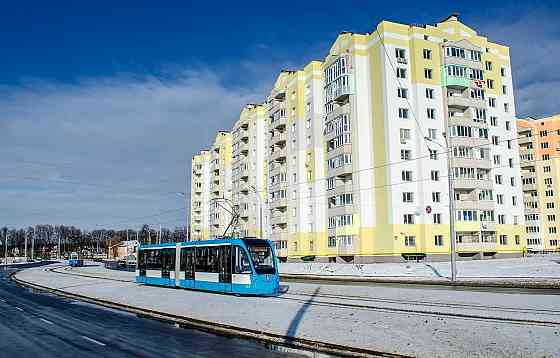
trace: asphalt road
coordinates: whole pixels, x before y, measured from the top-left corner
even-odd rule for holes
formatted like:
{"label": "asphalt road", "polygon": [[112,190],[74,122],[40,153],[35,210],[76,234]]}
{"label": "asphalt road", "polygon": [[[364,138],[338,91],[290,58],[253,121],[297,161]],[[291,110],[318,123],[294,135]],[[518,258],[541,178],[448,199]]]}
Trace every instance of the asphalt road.
{"label": "asphalt road", "polygon": [[131,314],[38,292],[18,286],[7,277],[10,270],[0,269],[0,356],[8,358],[45,357],[202,357],[280,357],[287,354],[272,351],[257,343],[239,339],[223,337],[194,330],[178,328],[168,324],[135,316]]}

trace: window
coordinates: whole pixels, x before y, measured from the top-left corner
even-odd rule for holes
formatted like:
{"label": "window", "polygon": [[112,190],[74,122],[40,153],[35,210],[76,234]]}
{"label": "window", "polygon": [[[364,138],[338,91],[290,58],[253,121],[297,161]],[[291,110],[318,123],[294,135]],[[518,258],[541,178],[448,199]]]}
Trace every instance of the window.
{"label": "window", "polygon": [[502,175],[495,175],[495,183],[497,184],[501,184],[503,183],[503,179]]}
{"label": "window", "polygon": [[435,235],[434,238],[434,245],[437,246],[443,246],[443,235]]}
{"label": "window", "polygon": [[487,71],[492,71],[493,66],[492,62],[488,61],[485,62],[485,67]]}
{"label": "window", "polygon": [[509,112],[509,103],[504,103],[504,112],[507,112],[505,113]]}
{"label": "window", "polygon": [[437,160],[437,151],[435,150],[429,149],[429,156],[431,160]]}
{"label": "window", "polygon": [[548,185],[552,185],[552,178],[545,178],[544,181],[545,184]]}
{"label": "window", "polygon": [[426,79],[432,79],[433,77],[433,73],[432,69],[425,68],[424,71],[425,80]]}
{"label": "window", "polygon": [[499,237],[500,245],[507,245],[507,235],[500,235]]}
{"label": "window", "polygon": [[516,196],[512,196],[512,204],[513,206],[517,206],[517,198]]}
{"label": "window", "polygon": [[337,241],[335,236],[329,236],[328,239],[328,247],[333,248],[331,247],[336,247],[336,245]]}
{"label": "window", "polygon": [[405,203],[412,203],[413,201],[413,193],[411,192],[403,192],[402,195],[402,201]]}
{"label": "window", "polygon": [[510,121],[506,121],[505,124],[506,130],[509,130],[507,131],[511,130],[511,123]]}
{"label": "window", "polygon": [[405,181],[412,181],[412,171],[402,171],[401,176],[402,174],[402,180]]}
{"label": "window", "polygon": [[433,169],[431,172],[431,180],[434,181],[439,181],[439,171],[435,171]]}
{"label": "window", "polygon": [[433,223],[436,224],[441,224],[441,215],[440,213],[436,213],[434,214],[433,215]]}
{"label": "window", "polygon": [[488,98],[489,102],[489,107],[496,107],[496,99],[491,97]]}
{"label": "window", "polygon": [[542,142],[541,145],[541,149],[545,149],[549,148],[549,143],[547,142]]}
{"label": "window", "polygon": [[515,235],[515,245],[520,245],[520,237],[519,235]]}
{"label": "window", "polygon": [[399,108],[398,110],[398,114],[399,118],[404,119],[408,119],[409,117],[409,110],[405,108]]}
{"label": "window", "polygon": [[547,202],[546,204],[546,208],[549,209],[554,209],[555,205],[554,206],[554,202]]}
{"label": "window", "polygon": [[399,98],[404,98],[404,99],[408,98],[408,90],[405,88],[398,88],[397,94]]}
{"label": "window", "polygon": [[432,58],[432,51],[429,49],[423,49],[423,58],[429,60]]}
{"label": "window", "polygon": [[490,122],[491,126],[492,126],[496,127],[497,125],[497,117],[493,116],[490,116]]}
{"label": "window", "polygon": [[499,143],[499,137],[497,136],[492,136],[492,144],[494,145],[498,145]]}
{"label": "window", "polygon": [[557,231],[556,227],[549,227],[548,230],[549,234],[556,234],[557,232]]}
{"label": "window", "polygon": [[401,143],[405,144],[409,139],[410,141],[410,129],[406,129],[402,128],[400,130],[400,139]]}
{"label": "window", "polygon": [[497,200],[497,204],[503,205],[503,194],[497,194],[496,198]]}
{"label": "window", "polygon": [[401,150],[401,160],[410,160],[411,158],[411,150]]}
{"label": "window", "polygon": [[406,57],[406,53],[405,49],[399,48],[395,48],[395,57],[398,59],[405,59]]}
{"label": "window", "polygon": [[400,67],[396,69],[397,78],[405,79],[407,78],[406,69],[404,68],[400,68]]}
{"label": "window", "polygon": [[515,186],[515,177],[510,177],[510,184],[511,186]]}
{"label": "window", "polygon": [[494,81],[490,79],[487,79],[487,86],[489,89],[493,89],[494,87]]}
{"label": "window", "polygon": [[410,247],[414,247],[415,245],[415,236],[405,236],[405,246]]}
{"label": "window", "polygon": [[425,94],[426,98],[431,99],[435,98],[434,97],[434,90],[430,88],[426,88],[425,90]]}
{"label": "window", "polygon": [[494,165],[500,165],[501,161],[501,159],[500,155],[493,155],[493,161]]}
{"label": "window", "polygon": [[429,128],[428,131],[428,137],[433,140],[435,140],[437,137],[437,129]]}
{"label": "window", "polygon": [[502,225],[505,224],[505,216],[503,215],[498,215],[498,223]]}
{"label": "window", "polygon": [[507,95],[508,91],[507,92],[507,87],[506,85],[502,85],[502,91],[503,95]]}
{"label": "window", "polygon": [[543,169],[544,172],[547,173],[551,172],[551,166],[544,166]]}
{"label": "window", "polygon": [[441,200],[441,193],[439,192],[432,192],[432,201],[435,202],[440,202]]}
{"label": "window", "polygon": [[435,119],[435,109],[433,108],[427,108],[427,118],[431,119]]}
{"label": "window", "polygon": [[403,217],[403,223],[406,224],[414,224],[414,215],[412,214],[404,214]]}

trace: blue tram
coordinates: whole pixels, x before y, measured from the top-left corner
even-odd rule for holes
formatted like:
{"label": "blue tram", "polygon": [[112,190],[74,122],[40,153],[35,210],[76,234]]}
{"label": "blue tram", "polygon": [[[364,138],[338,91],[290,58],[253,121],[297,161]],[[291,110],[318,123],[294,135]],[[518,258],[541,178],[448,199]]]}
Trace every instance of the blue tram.
{"label": "blue tram", "polygon": [[68,264],[72,267],[82,267],[83,265],[83,259],[81,259],[79,254],[75,252],[72,252],[69,257]]}
{"label": "blue tram", "polygon": [[225,238],[217,240],[199,241],[176,243],[166,243],[154,245],[143,245],[139,247],[136,274],[136,282],[152,285],[175,287],[229,293],[253,295],[272,295],[277,293],[279,288],[278,266],[273,246],[270,241],[253,238]]}

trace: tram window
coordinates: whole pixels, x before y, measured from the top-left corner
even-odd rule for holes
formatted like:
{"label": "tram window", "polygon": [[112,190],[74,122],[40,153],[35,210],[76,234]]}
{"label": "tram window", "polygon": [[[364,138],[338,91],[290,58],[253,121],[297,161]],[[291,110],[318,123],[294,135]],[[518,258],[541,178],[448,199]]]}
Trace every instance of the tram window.
{"label": "tram window", "polygon": [[244,249],[238,246],[233,247],[232,259],[234,264],[234,268],[233,273],[236,274],[248,274],[252,273],[249,259]]}
{"label": "tram window", "polygon": [[144,250],[140,250],[138,256],[138,267],[140,275],[141,276],[146,276],[146,260],[145,258],[146,254]]}
{"label": "tram window", "polygon": [[174,271],[175,269],[175,249],[163,249],[159,251],[161,251],[162,263],[162,267],[163,277],[165,277],[169,278],[169,272]]}
{"label": "tram window", "polygon": [[194,248],[182,248],[181,251],[181,259],[180,270],[185,273],[185,279],[190,279],[190,280],[194,279],[194,271],[195,273],[194,264]]}
{"label": "tram window", "polygon": [[257,274],[274,274],[276,271],[274,265],[274,258],[273,253],[271,247],[265,244],[248,244],[248,249]]}
{"label": "tram window", "polygon": [[218,273],[218,247],[196,247],[196,271],[201,272]]}
{"label": "tram window", "polygon": [[148,270],[161,270],[162,268],[162,259],[160,250],[146,250],[145,252],[146,268]]}

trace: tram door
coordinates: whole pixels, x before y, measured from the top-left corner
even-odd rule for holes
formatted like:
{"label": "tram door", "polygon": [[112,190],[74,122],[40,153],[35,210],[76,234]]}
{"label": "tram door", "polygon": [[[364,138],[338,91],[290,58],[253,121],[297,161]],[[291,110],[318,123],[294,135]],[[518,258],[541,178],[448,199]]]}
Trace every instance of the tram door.
{"label": "tram door", "polygon": [[232,265],[231,254],[231,245],[225,246],[219,246],[219,281],[222,287],[225,292],[232,292],[232,287],[231,283],[232,281],[232,273],[231,269]]}

